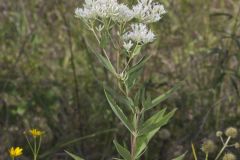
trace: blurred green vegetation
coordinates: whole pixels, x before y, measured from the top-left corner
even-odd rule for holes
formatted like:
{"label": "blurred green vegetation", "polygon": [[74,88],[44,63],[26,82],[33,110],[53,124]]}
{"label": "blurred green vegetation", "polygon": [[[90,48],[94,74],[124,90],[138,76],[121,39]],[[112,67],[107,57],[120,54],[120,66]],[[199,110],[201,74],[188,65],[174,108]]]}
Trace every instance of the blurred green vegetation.
{"label": "blurred green vegetation", "polygon": [[[41,151],[43,159],[67,159],[63,149],[73,150],[89,160],[111,159],[116,153],[111,141],[116,135],[116,129],[123,140],[127,132],[114,116],[105,99],[102,88],[102,81],[108,82],[110,77],[104,69],[95,58],[91,51],[98,47],[91,34],[81,22],[74,17],[74,9],[81,5],[81,1],[71,0],[53,0],[49,1],[39,0],[22,0],[16,1],[0,0],[0,127],[0,159],[6,159],[8,148],[12,145],[27,145],[22,134],[27,128],[38,127],[46,131],[44,146]],[[153,54],[152,60],[148,62],[142,78],[147,81],[146,86],[149,91],[156,95],[165,91],[174,86],[177,82],[182,81],[184,85],[159,107],[166,106],[170,108],[178,107],[177,113],[170,123],[154,139],[145,155],[145,159],[169,159],[190,149],[190,144],[192,140],[198,148],[203,138],[214,136],[215,131],[231,125],[240,128],[240,0],[209,0],[205,1],[199,0],[161,0],[168,12],[160,22],[152,26],[158,37],[157,41],[145,48],[146,53]],[[28,160],[27,153],[24,158]]]}

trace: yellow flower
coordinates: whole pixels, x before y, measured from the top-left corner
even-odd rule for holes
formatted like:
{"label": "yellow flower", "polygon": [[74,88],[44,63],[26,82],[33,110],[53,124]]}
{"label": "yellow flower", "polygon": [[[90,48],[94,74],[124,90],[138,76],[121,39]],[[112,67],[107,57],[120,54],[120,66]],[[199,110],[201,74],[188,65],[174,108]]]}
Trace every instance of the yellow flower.
{"label": "yellow flower", "polygon": [[17,157],[23,154],[23,152],[22,154],[23,149],[19,147],[13,148],[15,147],[11,147],[9,150],[9,153],[11,157]]}
{"label": "yellow flower", "polygon": [[37,137],[42,135],[44,132],[36,129],[33,129],[29,130],[29,132],[33,137]]}

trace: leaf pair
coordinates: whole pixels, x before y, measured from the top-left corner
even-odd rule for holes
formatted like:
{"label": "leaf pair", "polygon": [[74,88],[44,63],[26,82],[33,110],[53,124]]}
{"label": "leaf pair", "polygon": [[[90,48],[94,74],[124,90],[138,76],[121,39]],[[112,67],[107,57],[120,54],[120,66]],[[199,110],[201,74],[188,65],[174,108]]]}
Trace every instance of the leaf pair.
{"label": "leaf pair", "polygon": [[174,114],[176,110],[177,109],[175,109],[168,113],[164,115],[164,114],[166,111],[166,109],[162,109],[149,118],[146,122],[142,124],[139,130],[139,136],[137,139],[137,146],[136,155],[137,157],[141,155],[144,150],[146,149],[147,145],[154,135],[158,132],[161,127],[167,124],[170,119]]}
{"label": "leaf pair", "polygon": [[165,100],[170,96],[171,96],[173,92],[174,92],[178,89],[180,88],[180,84],[175,85],[173,88],[172,88],[163,94],[159,96],[152,100],[149,94],[146,99],[144,96],[144,94],[142,98],[143,99],[143,103],[144,109],[145,111],[149,110],[153,108]]}

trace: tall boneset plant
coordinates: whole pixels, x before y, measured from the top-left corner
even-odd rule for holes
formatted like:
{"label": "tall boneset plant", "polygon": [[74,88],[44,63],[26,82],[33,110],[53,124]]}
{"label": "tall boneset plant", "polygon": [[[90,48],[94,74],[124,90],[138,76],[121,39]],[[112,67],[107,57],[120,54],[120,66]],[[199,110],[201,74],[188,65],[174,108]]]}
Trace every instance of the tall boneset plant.
{"label": "tall boneset plant", "polygon": [[[165,108],[156,112],[150,117],[144,116],[146,112],[150,111],[169,96],[176,88],[171,89],[167,92],[153,99],[151,97],[145,90],[144,85],[141,85],[139,79],[142,70],[144,66],[149,60],[152,55],[141,52],[144,46],[154,41],[156,38],[155,34],[149,28],[149,24],[159,21],[166,12],[164,6],[152,0],[138,0],[138,3],[129,8],[126,4],[120,3],[116,0],[86,0],[82,8],[77,8],[75,11],[75,16],[83,21],[87,27],[93,34],[99,45],[101,52],[94,53],[100,62],[112,75],[112,83],[114,86],[107,84],[104,85],[105,94],[111,108],[115,114],[128,130],[130,135],[130,144],[128,148],[122,145],[115,140],[113,141],[116,148],[119,153],[124,160],[135,160],[140,158],[146,149],[148,144],[151,139],[159,130],[163,126],[167,124],[169,120],[175,113],[175,109],[168,113]],[[117,58],[110,58],[110,55],[115,57]],[[183,158],[182,156],[177,159]]]}

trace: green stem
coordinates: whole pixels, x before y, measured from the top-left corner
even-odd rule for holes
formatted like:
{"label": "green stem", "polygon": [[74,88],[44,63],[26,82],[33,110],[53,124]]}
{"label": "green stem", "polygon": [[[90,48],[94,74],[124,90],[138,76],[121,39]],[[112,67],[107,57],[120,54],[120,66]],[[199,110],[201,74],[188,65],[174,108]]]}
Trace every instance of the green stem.
{"label": "green stem", "polygon": [[38,155],[41,145],[42,139],[41,135],[39,138],[38,148],[37,149],[36,155]]}
{"label": "green stem", "polygon": [[208,160],[208,153],[206,153],[206,155],[205,160]]}
{"label": "green stem", "polygon": [[136,148],[136,143],[137,137],[135,135],[131,135],[132,137],[131,151],[131,160],[135,160]]}
{"label": "green stem", "polygon": [[33,157],[34,155],[34,160],[37,160],[37,150],[36,137],[34,137],[34,150]]}
{"label": "green stem", "polygon": [[131,160],[135,160],[136,154],[136,149],[137,145],[136,147],[137,140],[138,126],[139,121],[140,117],[140,113],[137,111],[133,111],[135,112],[134,115],[134,119],[136,116],[136,120],[134,120],[135,122],[134,126],[135,130],[135,132],[134,130],[135,134],[132,134],[131,137]]}
{"label": "green stem", "polygon": [[230,141],[231,137],[228,137],[228,138],[224,144],[222,148],[215,159],[216,160],[218,160],[220,157],[222,153],[228,145],[229,141]]}
{"label": "green stem", "polygon": [[27,136],[28,135],[25,135],[27,142],[32,152],[33,154],[34,152],[33,147],[32,146]]}

